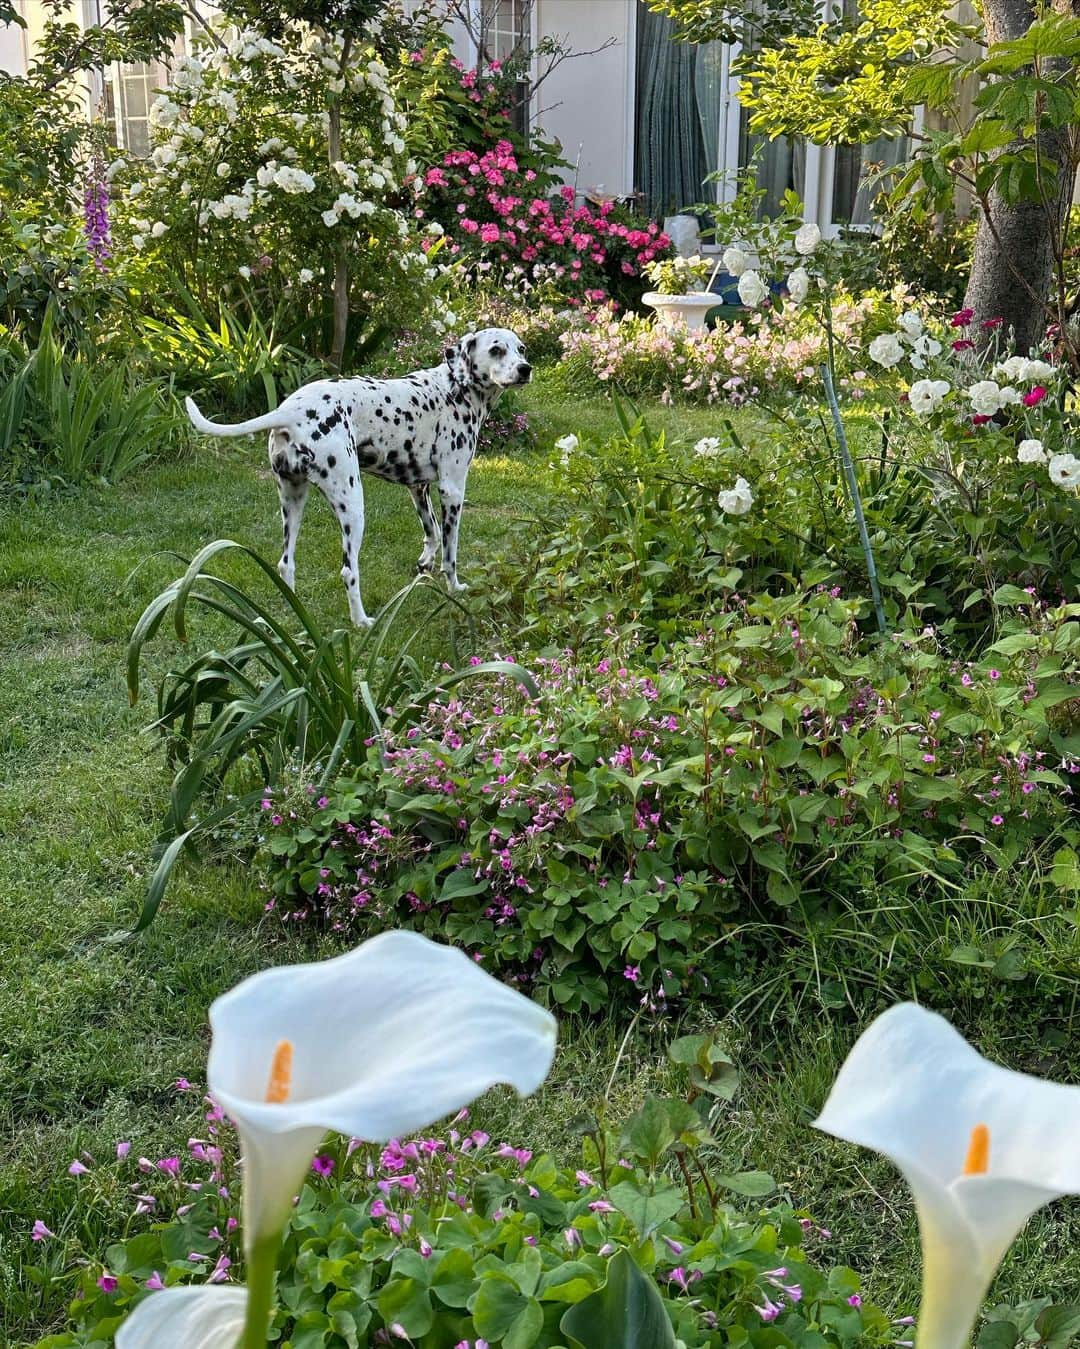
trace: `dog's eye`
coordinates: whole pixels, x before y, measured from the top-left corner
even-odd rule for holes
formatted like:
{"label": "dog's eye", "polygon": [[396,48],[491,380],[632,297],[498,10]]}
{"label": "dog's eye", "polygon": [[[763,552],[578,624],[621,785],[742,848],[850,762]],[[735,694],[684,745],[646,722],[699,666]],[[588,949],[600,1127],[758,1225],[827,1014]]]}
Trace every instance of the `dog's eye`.
{"label": "dog's eye", "polygon": [[506,348],[499,345],[493,345],[490,349],[490,354],[496,357],[500,357],[506,355]]}

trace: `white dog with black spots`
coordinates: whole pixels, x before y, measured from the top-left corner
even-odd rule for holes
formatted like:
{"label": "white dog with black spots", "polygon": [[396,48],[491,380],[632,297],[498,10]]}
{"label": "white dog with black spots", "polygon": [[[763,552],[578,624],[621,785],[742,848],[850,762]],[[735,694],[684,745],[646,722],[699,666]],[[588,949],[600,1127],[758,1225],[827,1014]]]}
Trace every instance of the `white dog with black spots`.
{"label": "white dog with black spots", "polygon": [[445,350],[443,364],[392,380],[361,377],[313,381],[289,395],[275,411],[238,424],[219,424],[206,420],[190,397],[186,409],[197,431],[218,436],[236,436],[269,431],[269,457],[280,495],[284,546],[277,570],[286,584],[295,589],[296,545],[310,484],[318,486],[335,512],[342,530],[343,552],[341,575],[347,590],[351,619],[358,628],[371,626],[360,595],[358,557],[365,526],[363,472],[408,486],[425,535],[418,566],[421,572],[432,571],[441,543],[430,496],[431,484],[438,485],[441,504],[442,568],[451,592],[466,590],[457,575],[458,534],[468,472],[476,450],[479,433],[491,406],[505,388],[527,384],[532,372],[519,337],[510,330],[491,328],[471,333]]}

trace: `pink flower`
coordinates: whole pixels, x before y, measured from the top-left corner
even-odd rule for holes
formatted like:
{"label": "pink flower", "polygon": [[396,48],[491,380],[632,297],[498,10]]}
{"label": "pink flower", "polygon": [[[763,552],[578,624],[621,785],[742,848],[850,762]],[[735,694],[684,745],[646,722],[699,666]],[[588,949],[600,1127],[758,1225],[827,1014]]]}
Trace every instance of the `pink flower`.
{"label": "pink flower", "polygon": [[992,330],[1001,326],[1004,321],[1002,317],[995,317],[984,321],[981,326],[986,330]]}
{"label": "pink flower", "polygon": [[954,327],[965,327],[970,323],[974,313],[973,308],[964,308],[953,315],[950,321],[950,325]]}
{"label": "pink flower", "polygon": [[862,1304],[861,1297],[857,1294],[852,1294],[847,1300],[849,1305],[858,1309]]}
{"label": "pink flower", "polygon": [[119,1286],[118,1281],[115,1277],[105,1272],[97,1281],[97,1286],[103,1290],[106,1294],[111,1294],[116,1291]]}
{"label": "pink flower", "polygon": [[995,668],[992,668],[987,672],[990,679],[995,681],[1001,678],[1001,672]]}
{"label": "pink flower", "polygon": [[1036,405],[1042,401],[1047,395],[1046,387],[1035,385],[1028,393],[1023,396],[1023,404],[1027,407],[1031,407]]}
{"label": "pink flower", "polygon": [[175,1178],[179,1176],[181,1167],[180,1159],[177,1157],[169,1157],[157,1161],[156,1166],[158,1170]]}
{"label": "pink flower", "polygon": [[145,1282],[145,1288],[149,1290],[156,1291],[164,1289],[165,1285],[158,1271],[155,1270]]}
{"label": "pink flower", "polygon": [[951,345],[951,349],[958,352],[975,348],[974,344],[971,340],[965,339],[961,339],[953,342]]}
{"label": "pink flower", "polygon": [[321,1177],[328,1177],[333,1173],[335,1166],[335,1160],[327,1154],[316,1155],[312,1160],[311,1165],[311,1170]]}
{"label": "pink flower", "polygon": [[1000,826],[1004,824],[1004,817],[999,814],[996,814],[991,817],[990,823],[996,826]]}
{"label": "pink flower", "polygon": [[629,981],[636,983],[640,977],[640,968],[634,965],[628,965],[624,968],[623,977]]}
{"label": "pink flower", "polygon": [[68,1173],[73,1176],[79,1176],[87,1173],[89,1168],[79,1161],[75,1159],[69,1166]]}
{"label": "pink flower", "polygon": [[217,1283],[224,1282],[227,1277],[227,1272],[230,1267],[232,1262],[228,1256],[222,1253],[208,1279],[208,1283]]}
{"label": "pink flower", "polygon": [[117,1143],[116,1148],[116,1156],[118,1160],[123,1160],[129,1154],[132,1144],[128,1141],[122,1141]]}
{"label": "pink flower", "polygon": [[50,1230],[41,1219],[35,1220],[31,1232],[31,1239],[35,1242],[40,1242],[50,1237],[54,1237],[55,1233]]}
{"label": "pink flower", "polygon": [[480,227],[480,238],[485,243],[495,243],[500,239],[501,233],[499,227],[493,223],[486,223]]}

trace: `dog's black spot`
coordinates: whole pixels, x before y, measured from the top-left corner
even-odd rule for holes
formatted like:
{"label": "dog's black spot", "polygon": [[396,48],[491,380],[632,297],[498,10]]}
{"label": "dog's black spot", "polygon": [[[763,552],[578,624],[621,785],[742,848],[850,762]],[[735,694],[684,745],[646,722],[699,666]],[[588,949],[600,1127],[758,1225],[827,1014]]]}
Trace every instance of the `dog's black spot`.
{"label": "dog's black spot", "polygon": [[327,459],[327,464],[329,468],[334,468],[336,465],[336,457],[333,455],[329,455]]}
{"label": "dog's black spot", "polygon": [[317,418],[318,414],[316,409],[310,408],[306,410],[306,415],[309,420],[313,420]]}
{"label": "dog's black spot", "polygon": [[331,402],[331,395],[327,393],[323,395],[323,401],[327,402]]}
{"label": "dog's black spot", "polygon": [[326,480],[328,476],[328,471],[325,467],[320,470],[320,477],[324,480]]}
{"label": "dog's black spot", "polygon": [[347,536],[351,535],[351,526],[346,522],[343,527],[345,535]]}

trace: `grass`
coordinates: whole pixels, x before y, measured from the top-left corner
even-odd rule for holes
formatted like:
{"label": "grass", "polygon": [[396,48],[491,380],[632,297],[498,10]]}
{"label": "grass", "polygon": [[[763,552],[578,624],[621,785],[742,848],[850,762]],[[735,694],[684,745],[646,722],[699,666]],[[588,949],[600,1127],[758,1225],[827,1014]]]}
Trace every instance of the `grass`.
{"label": "grass", "polygon": [[[101,939],[136,916],[167,784],[159,742],[142,734],[152,707],[127,707],[122,668],[125,639],[144,604],[178,568],[167,549],[188,557],[208,540],[228,535],[277,556],[276,497],[257,444],[244,442],[144,471],[118,487],[11,503],[0,513],[0,942],[7,958],[0,989],[0,1344],[27,1345],[62,1323],[72,1261],[105,1248],[129,1220],[131,1196],[66,1173],[80,1153],[106,1160],[121,1138],[146,1157],[175,1152],[199,1124],[198,1096],[175,1091],[176,1078],[204,1081],[207,1005],[217,994],[259,967],[332,953],[329,937],[287,930],[264,912],[256,876],[227,858],[182,866],[152,929],[136,944],[108,945]],[[867,1277],[870,1295],[903,1312],[916,1299],[917,1243],[911,1209],[891,1167],[807,1128],[856,1029],[850,1013],[825,1013],[808,999],[792,1030],[760,1013],[754,1035],[733,1019],[730,1038],[744,1069],[744,1088],[717,1121],[718,1169],[763,1168],[836,1235],[821,1257],[849,1263]],[[609,1019],[566,1026],[553,1077],[526,1103],[495,1091],[474,1112],[478,1123],[515,1143],[574,1156],[571,1121],[601,1098],[626,1028]],[[490,457],[475,466],[463,531],[462,574],[476,585],[469,604],[484,613],[483,558],[538,507],[536,461]],[[1077,1206],[1063,1205],[1031,1226],[1008,1260],[994,1295],[1010,1300],[1047,1292],[1061,1301],[1080,1297]],[[407,493],[371,481],[361,571],[365,603],[371,612],[411,577],[421,538]],[[336,526],[320,500],[310,506],[299,550],[298,589],[325,623],[346,622]],[[677,1028],[636,1022],[612,1080],[608,1111],[613,1120],[633,1109],[647,1090],[677,1086],[663,1049]],[[1015,1013],[974,996],[965,1016],[989,1054],[1067,1079],[1078,1067],[1064,1052],[1040,1062],[1039,1027],[1015,1026]],[[543,448],[568,431],[604,437],[616,428],[612,408],[600,402],[552,402],[541,386],[521,400],[537,420]],[[650,423],[689,439],[717,432],[718,413],[652,408]],[[429,623],[422,595],[402,621],[423,627],[423,654],[438,659],[469,633]],[[697,1007],[687,1024],[710,1024],[726,1014],[721,1007]],[[58,1235],[37,1246],[28,1237],[37,1217]],[[163,631],[156,643],[158,669],[177,651]]]}

